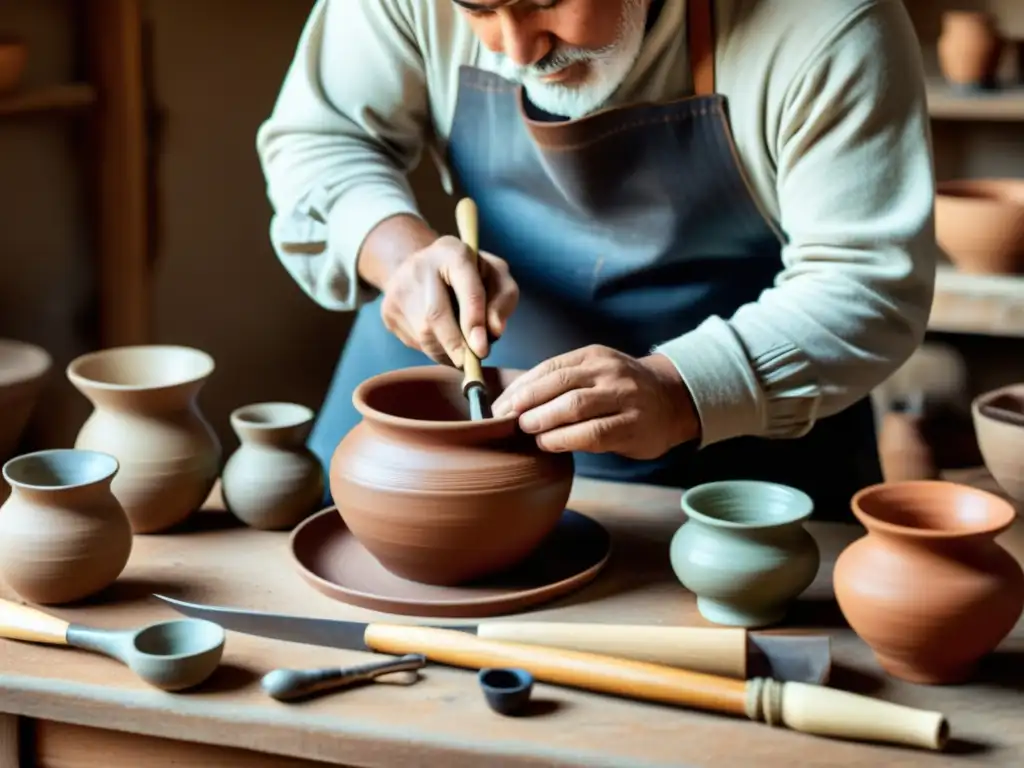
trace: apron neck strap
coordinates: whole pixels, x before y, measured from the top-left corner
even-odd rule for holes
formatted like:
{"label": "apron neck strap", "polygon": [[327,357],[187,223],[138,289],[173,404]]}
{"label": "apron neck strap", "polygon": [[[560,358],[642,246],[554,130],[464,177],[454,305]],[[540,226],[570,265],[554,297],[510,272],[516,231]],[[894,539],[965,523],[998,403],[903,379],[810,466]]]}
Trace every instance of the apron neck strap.
{"label": "apron neck strap", "polygon": [[686,0],[687,10],[687,31],[690,63],[696,96],[706,96],[715,93],[715,73],[714,50],[715,44],[712,6],[713,0]]}

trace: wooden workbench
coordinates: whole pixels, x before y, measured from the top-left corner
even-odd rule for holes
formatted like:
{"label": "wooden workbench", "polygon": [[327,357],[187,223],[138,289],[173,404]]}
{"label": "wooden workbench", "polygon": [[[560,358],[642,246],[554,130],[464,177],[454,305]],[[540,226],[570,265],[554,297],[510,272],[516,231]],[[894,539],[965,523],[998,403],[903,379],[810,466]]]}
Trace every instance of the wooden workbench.
{"label": "wooden workbench", "polygon": [[[886,680],[863,644],[845,626],[831,598],[830,573],[835,556],[860,530],[851,525],[811,524],[823,551],[823,569],[787,623],[787,628],[811,628],[832,634],[835,669],[830,684],[906,704],[945,712],[955,737],[946,754],[824,739],[728,717],[618,699],[540,684],[535,691],[542,714],[522,719],[500,718],[484,705],[472,671],[430,665],[413,686],[378,683],[299,704],[280,704],[261,693],[259,677],[276,666],[302,667],[363,662],[368,655],[252,637],[229,632],[223,667],[204,686],[190,693],[170,694],[149,688],[116,662],[79,651],[0,640],[0,713],[0,763],[0,767],[17,766],[16,752],[35,756],[39,768],[91,768],[95,766],[250,766],[285,768],[314,765],[487,767],[531,765],[642,766],[816,766],[1024,766],[1024,622],[984,665],[976,682],[966,686],[933,688]],[[93,605],[52,610],[66,619],[108,627],[125,627],[178,615],[148,595],[160,591],[196,601],[326,617],[379,618],[378,614],[338,604],[307,587],[289,565],[285,535],[235,527],[225,513],[203,512],[188,533],[139,537],[121,584]],[[668,565],[667,542],[681,519],[678,491],[578,481],[572,507],[601,519],[613,532],[615,551],[609,569],[590,587],[561,604],[535,610],[529,618],[627,623],[702,624],[692,597],[673,577]],[[1002,538],[1019,559],[1024,557],[1024,526],[1019,525]],[[993,488],[987,474],[977,472],[958,479]]]}

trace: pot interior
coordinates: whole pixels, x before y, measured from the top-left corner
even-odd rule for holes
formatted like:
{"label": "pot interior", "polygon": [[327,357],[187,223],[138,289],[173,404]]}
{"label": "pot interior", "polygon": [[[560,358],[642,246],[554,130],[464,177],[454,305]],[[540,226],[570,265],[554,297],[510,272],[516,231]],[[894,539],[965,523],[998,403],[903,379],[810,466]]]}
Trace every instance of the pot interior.
{"label": "pot interior", "polygon": [[[433,366],[410,368],[386,373],[368,380],[357,389],[355,396],[357,403],[370,410],[386,416],[424,422],[463,422],[471,419],[468,401],[462,390],[462,372],[455,369]],[[501,369],[485,368],[483,374],[492,403],[518,373]]]}
{"label": "pot interior", "polygon": [[1012,506],[995,496],[964,486],[943,481],[912,481],[904,483],[882,484],[857,497],[856,505],[867,519],[910,531],[953,534],[977,533],[1000,528],[1012,521],[1014,513]]}
{"label": "pot interior", "polygon": [[58,449],[24,455],[10,460],[4,467],[3,472],[5,479],[12,485],[44,489],[67,488],[92,484],[112,476],[118,470],[118,463],[115,457],[101,452],[75,449]]}
{"label": "pot interior", "polygon": [[95,386],[117,388],[150,388],[175,386],[205,378],[212,373],[214,366],[212,358],[206,353],[186,347],[153,345],[147,346],[114,348],[87,354],[79,358],[69,366],[69,373],[82,379]]}
{"label": "pot interior", "polygon": [[775,483],[756,481],[721,481],[697,486],[684,493],[682,501],[683,509],[688,515],[714,525],[750,528],[784,525],[808,518],[813,510],[813,504],[810,498],[799,490]]}

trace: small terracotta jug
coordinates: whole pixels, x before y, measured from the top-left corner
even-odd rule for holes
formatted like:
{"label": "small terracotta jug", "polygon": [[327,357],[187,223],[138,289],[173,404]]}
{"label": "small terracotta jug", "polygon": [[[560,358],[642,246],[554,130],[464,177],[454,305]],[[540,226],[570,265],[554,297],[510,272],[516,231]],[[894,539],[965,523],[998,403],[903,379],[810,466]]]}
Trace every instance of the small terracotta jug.
{"label": "small terracotta jug", "polygon": [[10,497],[0,508],[0,574],[13,590],[26,600],[41,604],[69,603],[91,596],[113,583],[120,575],[128,561],[133,541],[127,516],[110,489],[118,468],[118,460],[107,454],[84,450],[58,449],[27,454],[10,460],[3,466],[3,476],[12,489]]}
{"label": "small terracotta jug", "polygon": [[922,684],[949,684],[968,680],[980,658],[995,649],[1015,626],[1024,608],[1024,573],[1015,559],[994,540],[1015,521],[1015,507],[996,495],[952,482],[928,480],[873,485],[857,493],[852,500],[853,513],[866,526],[868,534],[847,547],[836,561],[833,577],[836,601],[853,630],[870,646],[882,668],[895,677]]}
{"label": "small terracotta jug", "polygon": [[270,402],[245,406],[235,410],[229,418],[241,444],[228,460],[222,473],[222,491],[227,508],[237,517],[251,527],[268,530],[290,529],[322,506],[325,487],[324,471],[319,462],[304,445],[314,418],[313,410],[301,405],[279,402]]}
{"label": "small terracotta jug", "polygon": [[940,68],[946,80],[953,86],[969,89],[989,89],[995,87],[998,69],[1005,42],[999,32],[995,18],[987,12],[949,11],[942,15],[942,29],[937,46]]}
{"label": "small terracotta jug", "polygon": [[79,431],[74,447],[107,452],[117,457],[121,468],[111,488],[125,510],[135,533],[159,533],[181,522],[204,503],[216,481],[220,469],[221,447],[217,437],[197,406],[198,393],[214,369],[213,359],[204,352],[180,346],[151,345],[113,348],[83,355],[71,362],[66,370],[69,379],[96,407]]}

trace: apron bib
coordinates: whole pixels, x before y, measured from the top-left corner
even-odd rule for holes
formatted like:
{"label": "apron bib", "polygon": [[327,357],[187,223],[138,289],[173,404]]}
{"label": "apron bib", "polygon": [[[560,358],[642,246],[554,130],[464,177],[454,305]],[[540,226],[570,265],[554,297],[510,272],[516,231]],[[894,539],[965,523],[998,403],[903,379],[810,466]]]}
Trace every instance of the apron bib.
{"label": "apron bib", "polygon": [[[480,248],[505,258],[520,289],[520,304],[484,364],[490,366],[528,369],[546,359],[591,344],[603,344],[637,357],[647,354],[654,345],[692,330],[711,315],[727,317],[769,288],[781,267],[782,235],[759,209],[736,155],[723,97],[714,90],[712,0],[687,2],[689,46],[696,94],[678,101],[611,109],[574,121],[551,122],[532,118],[522,87],[495,74],[464,66],[449,144],[449,163],[460,194],[474,198],[479,210]],[[816,502],[815,519],[849,519],[849,497],[864,486],[881,480],[870,398],[866,398],[838,415],[820,420],[806,436],[794,439],[734,438],[698,451],[686,444],[653,461],[638,461],[612,454],[574,453],[577,475],[682,488],[719,479],[762,479],[788,484],[808,492]],[[379,298],[360,309],[309,444],[327,468],[336,445],[361,418],[350,401],[355,387],[370,376],[404,367],[435,364],[425,355],[406,347],[382,325]]]}

